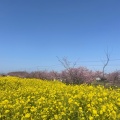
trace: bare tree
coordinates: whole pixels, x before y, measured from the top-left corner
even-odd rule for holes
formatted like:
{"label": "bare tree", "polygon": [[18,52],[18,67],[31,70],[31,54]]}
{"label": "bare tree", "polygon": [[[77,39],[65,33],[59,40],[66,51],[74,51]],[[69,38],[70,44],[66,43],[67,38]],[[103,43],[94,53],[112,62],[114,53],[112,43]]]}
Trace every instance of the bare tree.
{"label": "bare tree", "polygon": [[65,71],[63,72],[67,73],[67,77],[68,75],[67,79],[65,79],[67,83],[70,82],[68,83],[72,83],[73,79],[73,71],[72,73],[71,68],[74,68],[76,64],[75,62],[71,67],[71,63],[72,62],[68,61],[67,57],[63,57],[61,60],[58,56],[57,58],[58,60],[62,65],[65,69]]}
{"label": "bare tree", "polygon": [[71,66],[71,62],[69,61],[68,61],[67,57],[64,57],[61,59],[57,56],[58,61],[62,64],[65,69],[68,70],[71,68],[74,68],[76,65],[77,61],[75,61]]}
{"label": "bare tree", "polygon": [[69,62],[65,56],[63,59],[59,59],[59,57],[57,57],[59,61],[63,66],[63,67],[66,69],[62,71],[61,76],[62,80],[66,83],[71,84],[75,84],[90,83],[93,79],[93,72],[88,69],[84,67],[76,67],[78,68],[75,67],[77,62],[77,61],[73,63],[70,62],[70,60]]}
{"label": "bare tree", "polygon": [[106,80],[105,73],[105,69],[107,66],[110,60],[110,55],[108,51],[108,49],[106,53],[105,51],[106,58],[106,62],[105,60],[102,71],[103,75],[102,74],[102,79],[101,79],[104,83],[104,87],[105,85],[105,83],[107,79]]}

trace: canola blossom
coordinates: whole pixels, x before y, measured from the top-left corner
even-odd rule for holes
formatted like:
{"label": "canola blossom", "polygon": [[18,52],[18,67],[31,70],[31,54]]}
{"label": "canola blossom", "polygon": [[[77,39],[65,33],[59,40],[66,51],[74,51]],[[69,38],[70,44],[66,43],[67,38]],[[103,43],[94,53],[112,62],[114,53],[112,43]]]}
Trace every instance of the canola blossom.
{"label": "canola blossom", "polygon": [[120,120],[120,89],[113,89],[111,88],[107,89],[102,86],[94,86],[85,84],[79,85],[65,85],[64,83],[57,81],[50,81],[44,80],[44,81],[37,79],[31,78],[33,79],[24,78],[12,77],[8,76],[6,77],[0,77],[0,120]]}

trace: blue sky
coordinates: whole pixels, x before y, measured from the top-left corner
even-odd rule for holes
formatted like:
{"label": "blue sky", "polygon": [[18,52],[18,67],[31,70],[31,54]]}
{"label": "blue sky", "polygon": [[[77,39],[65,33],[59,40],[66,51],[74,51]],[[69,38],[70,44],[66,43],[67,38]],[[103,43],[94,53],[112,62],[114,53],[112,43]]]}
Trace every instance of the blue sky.
{"label": "blue sky", "polygon": [[58,0],[0,0],[0,72],[7,72],[19,70],[25,70],[29,71],[46,69],[47,70],[62,70],[63,68],[56,56],[57,56],[61,59],[66,56],[71,63],[77,61],[77,66],[84,66],[90,69],[95,70],[102,70],[103,65],[102,61],[106,59],[105,52],[108,48],[110,55],[110,60],[109,64],[106,69],[107,72],[116,70],[120,69],[120,15],[120,0]]}

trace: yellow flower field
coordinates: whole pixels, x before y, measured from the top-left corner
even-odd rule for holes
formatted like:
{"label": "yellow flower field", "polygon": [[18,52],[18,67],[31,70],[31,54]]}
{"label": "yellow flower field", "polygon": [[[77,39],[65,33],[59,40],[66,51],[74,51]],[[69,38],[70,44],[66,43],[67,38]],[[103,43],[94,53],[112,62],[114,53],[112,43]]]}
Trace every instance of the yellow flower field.
{"label": "yellow flower field", "polygon": [[36,79],[29,79],[13,77],[0,77],[0,120],[120,120],[120,89],[106,89],[102,86],[92,86],[84,84],[82,85],[66,85],[58,81],[44,81]]}

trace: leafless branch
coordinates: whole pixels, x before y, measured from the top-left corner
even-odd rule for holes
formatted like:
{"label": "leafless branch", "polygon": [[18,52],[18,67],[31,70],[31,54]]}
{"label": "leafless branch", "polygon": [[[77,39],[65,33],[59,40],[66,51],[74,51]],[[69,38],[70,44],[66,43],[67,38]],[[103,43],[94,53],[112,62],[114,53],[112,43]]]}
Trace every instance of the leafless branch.
{"label": "leafless branch", "polygon": [[70,65],[70,61],[67,60],[67,57],[63,57],[62,60],[58,57],[57,56],[58,61],[62,64],[65,69],[69,70],[71,68]]}
{"label": "leafless branch", "polygon": [[110,55],[109,55],[108,51],[105,53],[106,57],[106,62],[104,63],[103,70],[103,79],[105,74],[105,69],[108,64],[110,59]]}

